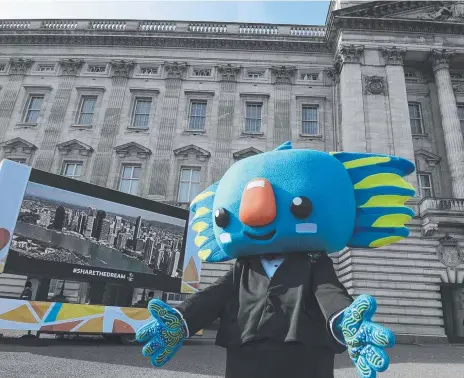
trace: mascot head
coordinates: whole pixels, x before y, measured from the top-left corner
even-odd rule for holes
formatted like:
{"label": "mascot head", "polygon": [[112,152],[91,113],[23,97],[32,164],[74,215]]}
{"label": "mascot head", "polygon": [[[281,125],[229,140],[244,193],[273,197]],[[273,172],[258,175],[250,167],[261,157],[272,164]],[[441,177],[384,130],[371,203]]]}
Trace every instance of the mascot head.
{"label": "mascot head", "polygon": [[221,180],[198,195],[191,203],[191,211],[195,214],[190,226],[197,234],[195,241],[200,259],[210,262],[225,261],[243,256],[300,252],[320,252],[333,253],[346,247],[359,248],[374,248],[389,244],[408,236],[409,232],[405,225],[414,215],[413,211],[403,204],[414,195],[415,189],[402,178],[414,171],[414,165],[407,160],[393,156],[362,153],[328,153],[304,149],[292,149],[291,143],[287,142],[275,150],[250,157],[237,162],[226,172]]}

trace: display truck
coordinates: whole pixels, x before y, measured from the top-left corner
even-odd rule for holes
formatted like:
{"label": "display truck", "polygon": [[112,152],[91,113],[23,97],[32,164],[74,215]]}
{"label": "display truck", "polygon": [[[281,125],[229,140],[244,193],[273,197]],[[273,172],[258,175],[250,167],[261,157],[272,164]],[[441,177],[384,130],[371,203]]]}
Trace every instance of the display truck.
{"label": "display truck", "polygon": [[[13,274],[27,277],[26,288],[19,298],[0,298],[0,330],[22,330],[30,334],[52,333],[60,335],[71,334],[90,334],[113,338],[117,337],[126,343],[134,343],[134,335],[138,328],[150,320],[150,314],[146,308],[147,302],[153,296],[169,301],[175,295],[177,299],[199,290],[201,264],[191,248],[186,257],[187,238],[192,246],[192,236],[187,233],[189,218],[188,210],[35,169],[25,165],[4,159],[0,163],[0,274]],[[64,282],[73,282],[75,291],[67,290]],[[123,165],[121,179],[125,180]],[[132,181],[121,185],[135,185]]]}

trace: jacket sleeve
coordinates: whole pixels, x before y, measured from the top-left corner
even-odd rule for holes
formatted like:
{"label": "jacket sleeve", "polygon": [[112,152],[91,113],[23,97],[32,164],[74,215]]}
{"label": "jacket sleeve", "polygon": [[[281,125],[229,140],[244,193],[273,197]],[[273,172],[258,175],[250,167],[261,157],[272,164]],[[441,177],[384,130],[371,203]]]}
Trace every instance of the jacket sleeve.
{"label": "jacket sleeve", "polygon": [[233,280],[233,268],[229,272],[205,289],[194,294],[182,303],[176,308],[181,314],[188,329],[189,336],[192,336],[202,329],[210,324],[219,317],[220,313],[233,293],[235,286]]}
{"label": "jacket sleeve", "polygon": [[334,320],[353,302],[353,298],[349,295],[345,287],[339,281],[333,266],[333,263],[331,259],[327,254],[323,253],[319,259],[313,264],[312,275],[312,288],[318,303],[327,323],[327,328],[335,339],[340,343],[342,343],[340,339],[336,334],[333,328]]}

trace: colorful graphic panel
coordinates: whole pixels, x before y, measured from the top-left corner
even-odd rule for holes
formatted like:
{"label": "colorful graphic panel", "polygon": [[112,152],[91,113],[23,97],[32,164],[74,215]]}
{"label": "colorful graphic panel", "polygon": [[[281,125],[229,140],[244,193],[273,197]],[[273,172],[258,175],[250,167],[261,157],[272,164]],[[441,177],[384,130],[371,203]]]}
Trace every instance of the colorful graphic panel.
{"label": "colorful graphic panel", "polygon": [[201,268],[201,260],[198,254],[198,248],[194,242],[196,234],[191,228],[191,223],[194,217],[194,213],[190,211],[188,230],[186,241],[185,254],[184,260],[182,281],[181,290],[182,293],[194,293],[198,291],[200,286]]}

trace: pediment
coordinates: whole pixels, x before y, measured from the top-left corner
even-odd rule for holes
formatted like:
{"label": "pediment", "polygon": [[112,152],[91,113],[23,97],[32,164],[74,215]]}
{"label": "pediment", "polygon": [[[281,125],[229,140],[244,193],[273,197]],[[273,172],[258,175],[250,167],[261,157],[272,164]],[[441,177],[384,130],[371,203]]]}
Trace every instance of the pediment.
{"label": "pediment", "polygon": [[427,151],[423,149],[419,149],[421,150],[417,150],[414,154],[416,159],[421,158],[427,162],[430,166],[434,166],[440,162],[441,161],[441,157],[431,152]]}
{"label": "pediment", "polygon": [[446,2],[436,1],[392,1],[380,2],[372,1],[356,6],[346,8],[333,12],[340,17],[353,17],[404,20],[418,20],[429,21],[452,22],[464,22],[464,2],[454,2],[450,1]]}
{"label": "pediment", "polygon": [[75,139],[68,141],[58,144],[57,147],[61,154],[66,155],[67,155],[73,152],[77,152],[79,154],[84,156],[88,156],[92,151],[93,153],[93,148],[90,146],[76,139]]}
{"label": "pediment", "polygon": [[262,153],[263,152],[253,147],[251,147],[235,152],[233,155],[234,159],[239,160]]}
{"label": "pediment", "polygon": [[12,152],[29,154],[33,151],[37,149],[37,147],[33,144],[21,138],[18,137],[13,139],[0,143],[0,147],[4,148],[5,153],[14,153]]}
{"label": "pediment", "polygon": [[145,158],[151,155],[152,151],[148,148],[141,145],[135,142],[131,142],[118,146],[114,148],[116,152],[119,157],[134,156],[134,155],[140,158]]}
{"label": "pediment", "polygon": [[174,150],[173,153],[174,151],[175,156],[185,159],[187,159],[189,154],[191,154],[195,155],[198,160],[203,161],[210,157],[211,153],[208,151],[202,148],[192,144]]}

